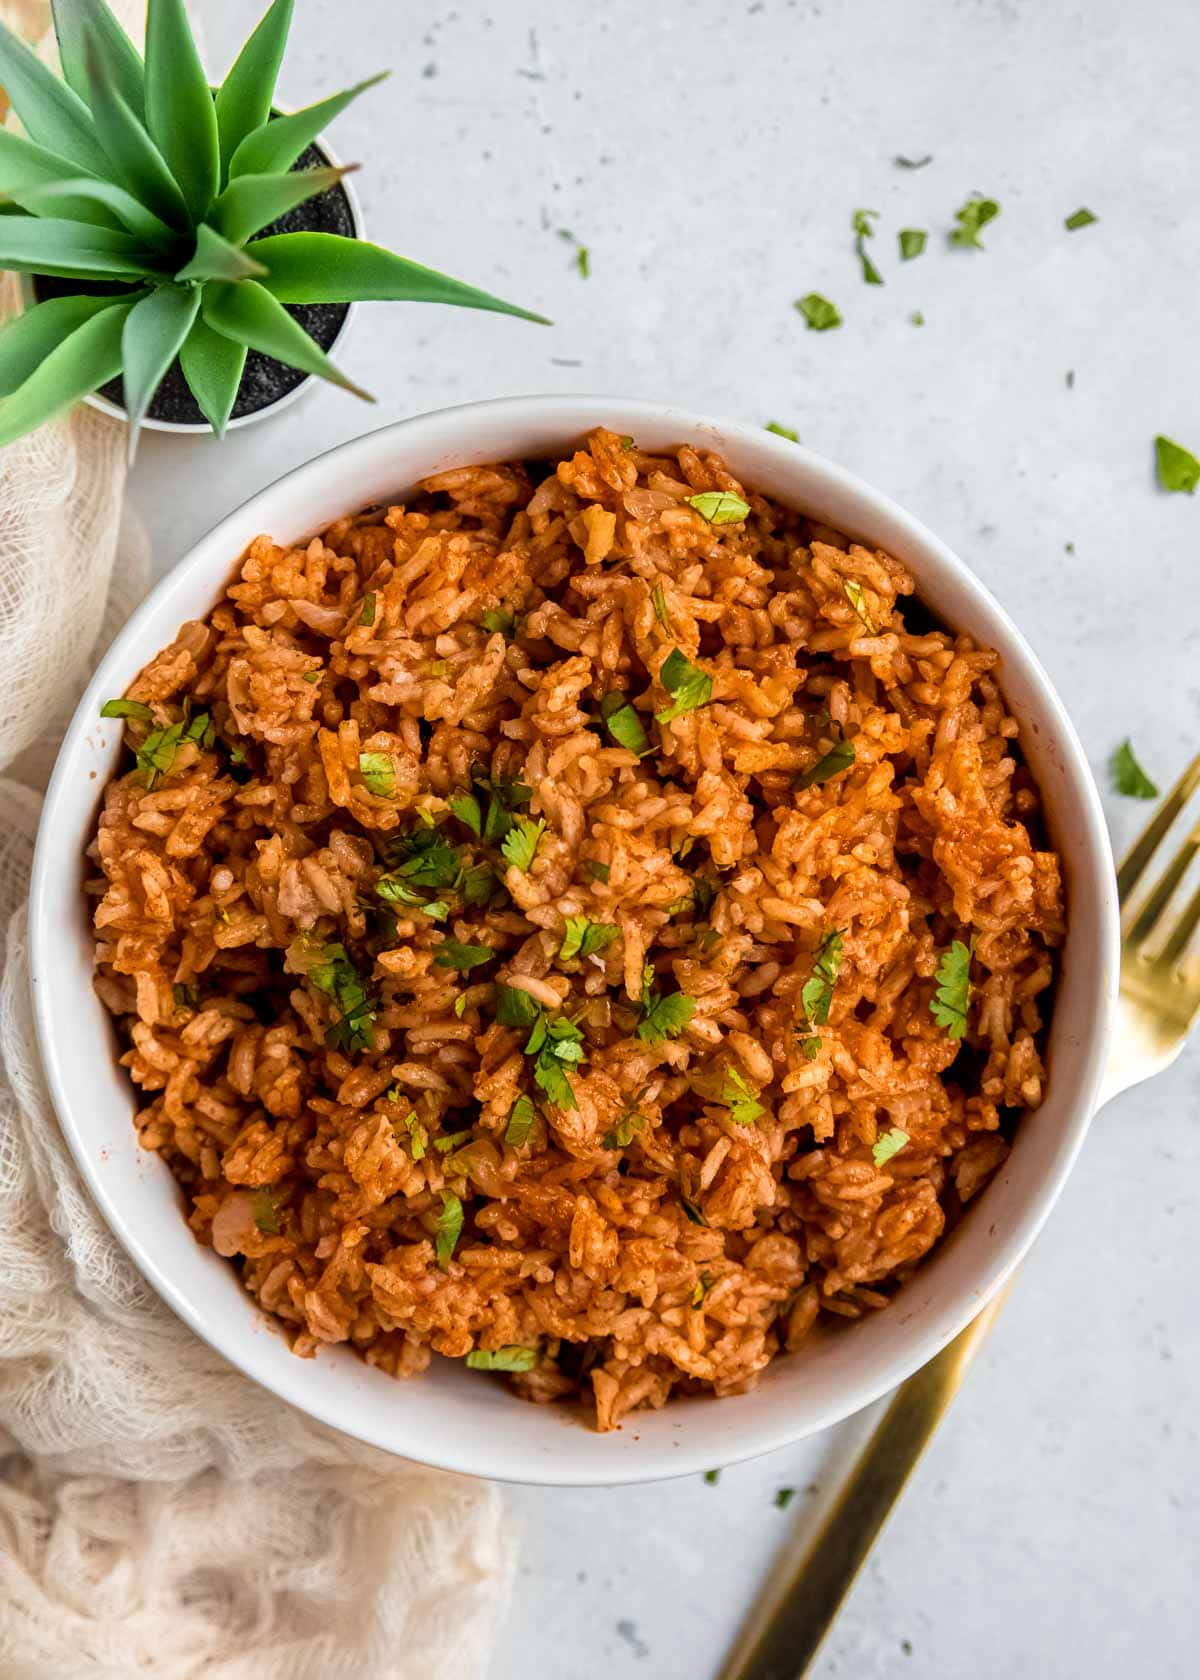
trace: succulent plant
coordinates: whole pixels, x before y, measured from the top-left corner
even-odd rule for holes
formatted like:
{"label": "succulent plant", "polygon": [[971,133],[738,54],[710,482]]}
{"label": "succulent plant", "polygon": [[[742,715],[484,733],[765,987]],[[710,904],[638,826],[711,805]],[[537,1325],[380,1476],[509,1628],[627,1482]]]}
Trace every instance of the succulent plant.
{"label": "succulent plant", "polygon": [[84,290],[38,302],[0,331],[0,444],[11,441],[120,374],[130,426],[130,449],[161,380],[176,358],[200,409],[219,435],[230,417],[249,348],[365,396],[328,358],[284,305],[380,299],[438,302],[544,319],[366,241],[320,232],[260,233],[283,214],[337,182],[344,170],[292,168],[322,129],[380,76],[286,116],[274,113],[272,97],[291,22],[293,0],[274,0],[218,89],[209,87],[181,0],[148,0],[144,61],[103,0],[52,0],[63,77],[55,76],[13,33],[0,25],[0,78],[26,133],[0,132],[0,268],[80,281]]}

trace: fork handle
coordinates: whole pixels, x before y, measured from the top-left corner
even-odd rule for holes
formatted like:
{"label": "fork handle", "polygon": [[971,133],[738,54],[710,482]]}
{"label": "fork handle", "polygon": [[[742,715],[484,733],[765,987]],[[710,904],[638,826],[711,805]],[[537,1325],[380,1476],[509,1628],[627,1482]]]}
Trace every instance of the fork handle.
{"label": "fork handle", "polygon": [[998,1315],[1009,1290],[1006,1286],[948,1346],[899,1386],[854,1469],[809,1539],[798,1536],[752,1609],[717,1680],[802,1680],[920,1457],[954,1397],[976,1353]]}

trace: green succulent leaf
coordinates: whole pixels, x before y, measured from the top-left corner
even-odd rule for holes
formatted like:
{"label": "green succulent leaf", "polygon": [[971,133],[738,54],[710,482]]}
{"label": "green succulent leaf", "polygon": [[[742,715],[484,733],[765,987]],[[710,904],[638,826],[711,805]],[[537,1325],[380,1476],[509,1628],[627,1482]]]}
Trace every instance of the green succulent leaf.
{"label": "green succulent leaf", "polygon": [[114,82],[109,79],[93,42],[89,43],[87,62],[92,87],[91,102],[95,131],[103,150],[102,173],[110,177],[114,172],[129,191],[171,226],[184,227],[190,224],[189,212],[180,186],[137,114],[125,101]]}
{"label": "green succulent leaf", "polygon": [[0,218],[0,268],[58,276],[96,278],[136,278],[157,273],[154,254],[129,233],[64,219],[23,216],[4,216]]}
{"label": "green succulent leaf", "polygon": [[[197,318],[179,353],[182,372],[199,406],[217,435],[223,436],[238,393],[247,355],[246,346],[216,332],[201,318]],[[3,340],[0,336],[0,363],[2,359]]]}
{"label": "green succulent leaf", "polygon": [[235,244],[243,244],[257,231],[298,205],[335,185],[348,171],[344,168],[326,167],[280,174],[244,175],[231,182],[212,205],[208,217],[209,223]]}
{"label": "green succulent leaf", "polygon": [[183,0],[148,0],[145,63],[146,116],[149,133],[181,188],[195,220],[201,219],[220,185],[218,128],[213,96],[189,27]]}
{"label": "green succulent leaf", "polygon": [[52,0],[52,13],[63,77],[70,88],[86,103],[91,103],[91,82],[88,66],[89,42],[93,47],[107,76],[133,111],[140,117],[144,114],[144,70],[141,56],[104,0]]}
{"label": "green succulent leaf", "polygon": [[241,142],[252,132],[268,122],[279,71],[292,20],[293,0],[275,0],[247,40],[216,95],[215,105],[218,128],[223,180],[227,178],[229,163]]}
{"label": "green succulent leaf", "polygon": [[[84,177],[75,177],[57,181],[49,181],[14,194],[25,207],[32,207],[56,201],[63,216],[69,219],[118,228],[122,226],[145,243],[152,245],[174,238],[170,228],[122,187],[114,182]],[[91,213],[98,210],[103,214],[103,221],[95,219]],[[8,173],[0,166],[0,180]]]}
{"label": "green succulent leaf", "polygon": [[236,282],[265,275],[266,271],[262,264],[251,257],[239,246],[231,243],[208,224],[201,222],[196,231],[196,246],[193,256],[175,277],[179,281],[215,281]]}
{"label": "green succulent leaf", "polygon": [[130,300],[109,300],[106,308],[94,314],[59,343],[15,392],[0,401],[0,448],[29,432],[99,387],[121,370],[121,340],[125,321],[134,306]]}
{"label": "green succulent leaf", "polygon": [[157,388],[188,335],[200,307],[200,291],[197,287],[161,286],[136,303],[125,321],[122,336],[122,363],[125,405],[129,422],[129,459],[133,457],[142,421]]}
{"label": "green succulent leaf", "polygon": [[0,398],[9,396],[31,377],[56,347],[82,325],[115,304],[112,296],[79,295],[50,299],[37,304],[12,320],[0,330]]}
{"label": "green succulent leaf", "polygon": [[326,233],[302,232],[273,235],[249,243],[248,251],[267,266],[269,277],[263,282],[280,301],[289,304],[367,300],[406,300],[449,304],[505,313],[546,325],[546,319],[365,241]]}
{"label": "green succulent leaf", "polygon": [[0,23],[0,82],[31,140],[63,156],[89,172],[104,172],[105,158],[94,132],[88,107],[68,85],[44,65],[12,31]]}
{"label": "green succulent leaf", "polygon": [[63,189],[65,183],[78,183],[82,173],[79,164],[0,127],[0,198],[10,198],[27,211],[41,196],[50,195],[59,198],[58,213],[70,219],[111,227],[121,225],[102,204],[89,201]]}
{"label": "green succulent leaf", "polygon": [[349,89],[288,115],[265,121],[240,142],[229,161],[228,172],[230,180],[249,174],[270,174],[289,170],[315,137],[360,94],[386,78],[387,72],[383,72]]}
{"label": "green succulent leaf", "polygon": [[339,370],[271,293],[256,281],[249,280],[234,284],[210,284],[204,288],[202,307],[204,321],[218,333],[307,373],[317,375],[369,401],[374,400]]}

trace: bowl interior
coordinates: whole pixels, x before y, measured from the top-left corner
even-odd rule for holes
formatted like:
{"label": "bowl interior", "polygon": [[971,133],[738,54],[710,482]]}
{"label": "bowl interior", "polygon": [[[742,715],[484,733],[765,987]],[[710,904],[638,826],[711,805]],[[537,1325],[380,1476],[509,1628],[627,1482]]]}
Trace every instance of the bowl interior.
{"label": "bowl interior", "polygon": [[[970,1319],[1019,1260],[1059,1192],[1096,1101],[1115,996],[1117,920],[1111,858],[1097,799],[1079,743],[1045,676],[1013,626],[968,571],[928,532],[883,496],[796,445],[748,427],[720,424],[662,406],[598,398],[524,398],[476,405],[417,418],[363,437],[299,469],[224,520],[153,592],[106,655],[67,733],[44,806],[31,895],[32,954],[38,1031],[55,1105],[74,1154],[108,1222],[160,1294],[225,1357],[292,1403],[355,1436],[422,1462],[504,1479],[552,1483],[616,1483],[689,1473],[754,1455],[820,1429],[865,1405],[923,1363]],[[680,443],[717,450],[747,483],[896,555],[915,571],[921,596],[939,617],[1001,651],[1001,678],[1068,871],[1070,928],[1049,1038],[1047,1100],[1021,1127],[1006,1165],[886,1313],[813,1338],[800,1355],[776,1360],[753,1392],[727,1400],[675,1400],[661,1412],[633,1415],[618,1433],[597,1436],[566,1408],[527,1406],[501,1386],[442,1359],[424,1379],[398,1384],[337,1347],[299,1361],[240,1287],[231,1266],[190,1237],[169,1168],[135,1142],[133,1090],[116,1062],[113,1028],[91,987],[92,940],[79,881],[101,790],[116,762],[122,729],[97,715],[187,618],[206,615],[248,542],[262,530],[285,542],[307,537],[339,515],[403,494],[419,478],[453,465],[549,455],[599,423],[635,435],[646,448]]]}

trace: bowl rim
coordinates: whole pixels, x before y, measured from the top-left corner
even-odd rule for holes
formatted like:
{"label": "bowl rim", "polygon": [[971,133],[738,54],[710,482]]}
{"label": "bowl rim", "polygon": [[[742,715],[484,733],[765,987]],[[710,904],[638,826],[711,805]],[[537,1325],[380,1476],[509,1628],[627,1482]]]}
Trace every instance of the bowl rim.
{"label": "bowl rim", "polygon": [[[216,1352],[278,1397],[335,1429],[388,1451],[438,1468],[526,1484],[592,1486],[646,1482],[694,1473],[709,1466],[713,1448],[673,1442],[564,1469],[529,1452],[491,1451],[486,1440],[460,1439],[450,1446],[397,1442],[395,1430],[359,1415],[349,1424],[337,1406],[304,1388],[308,1363],[288,1356],[294,1369],[265,1370],[240,1321],[215,1319],[162,1266],[103,1173],[72,1105],[52,996],[57,983],[48,905],[66,869],[79,869],[68,822],[69,849],[57,837],[75,759],[82,756],[100,696],[125,683],[159,649],[158,631],[148,640],[144,632],[193,578],[208,577],[214,603],[245,545],[236,535],[253,513],[305,479],[334,487],[351,463],[385,457],[393,441],[398,449],[472,419],[489,420],[499,442],[492,459],[504,459],[502,437],[522,423],[551,423],[567,444],[610,419],[678,429],[679,435],[713,432],[784,470],[798,468],[865,508],[867,518],[887,522],[972,601],[972,608],[1002,629],[1024,680],[1036,691],[1041,715],[1050,723],[1083,825],[1081,852],[1096,881],[1095,914],[1098,967],[1092,982],[1094,1009],[1084,1066],[1050,1173],[1023,1202],[1020,1219],[998,1239],[984,1277],[937,1306],[905,1342],[905,1353],[874,1361],[880,1369],[810,1412],[801,1426],[781,1415],[770,1428],[760,1424],[724,1447],[721,1462],[730,1464],[780,1448],[837,1423],[884,1395],[947,1344],[1003,1285],[1028,1250],[1062,1191],[1100,1097],[1117,1001],[1119,922],[1108,835],[1095,785],[1082,745],[1050,679],[1022,633],[978,578],[950,548],[888,496],[847,470],[803,447],[754,427],[643,399],[545,394],[465,403],[400,420],[342,443],[280,476],[223,517],[157,582],[114,639],[90,679],[64,735],[46,794],[34,854],[30,893],[30,958],[36,1032],[52,1101],[73,1158],[108,1226],[157,1294]],[[63,983],[91,988],[91,973]],[[274,515],[266,514],[256,529],[270,529]],[[637,1440],[635,1413],[624,1427]]]}

